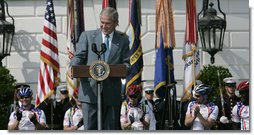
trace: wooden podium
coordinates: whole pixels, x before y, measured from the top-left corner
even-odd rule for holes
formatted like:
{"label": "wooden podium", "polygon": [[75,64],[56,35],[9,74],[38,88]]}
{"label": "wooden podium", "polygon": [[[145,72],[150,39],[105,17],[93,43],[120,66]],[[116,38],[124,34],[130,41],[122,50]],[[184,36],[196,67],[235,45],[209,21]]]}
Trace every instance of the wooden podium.
{"label": "wooden podium", "polygon": [[[109,65],[110,71],[108,77],[118,77],[125,78],[127,74],[127,69],[126,65],[120,64],[118,65]],[[90,66],[82,65],[78,65],[76,66],[72,66],[72,74],[74,78],[78,78],[83,77],[91,78],[91,76],[89,70]],[[102,121],[101,114],[101,81],[97,81],[97,88],[98,92],[97,102],[98,107],[97,114],[98,124],[98,130],[101,130],[102,128],[101,119]]]}

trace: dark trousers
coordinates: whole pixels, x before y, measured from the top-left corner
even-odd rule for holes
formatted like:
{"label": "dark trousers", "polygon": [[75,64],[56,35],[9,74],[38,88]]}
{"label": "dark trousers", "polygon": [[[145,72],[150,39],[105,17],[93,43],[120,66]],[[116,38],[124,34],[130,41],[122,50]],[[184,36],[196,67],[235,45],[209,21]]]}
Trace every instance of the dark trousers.
{"label": "dark trousers", "polygon": [[[119,106],[115,106],[103,105],[102,103],[102,129],[105,130],[119,130],[120,128],[120,104]],[[84,102],[82,102],[82,107],[84,124],[85,130],[97,130],[97,104],[93,104]]]}

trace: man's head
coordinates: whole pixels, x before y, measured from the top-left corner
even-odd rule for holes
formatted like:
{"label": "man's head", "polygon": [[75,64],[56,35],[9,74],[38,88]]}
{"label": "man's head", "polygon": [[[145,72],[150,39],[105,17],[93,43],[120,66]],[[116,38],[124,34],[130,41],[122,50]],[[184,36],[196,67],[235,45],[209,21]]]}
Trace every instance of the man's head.
{"label": "man's head", "polygon": [[239,92],[241,100],[244,105],[249,105],[249,81],[243,81],[238,84],[237,89]]}
{"label": "man's head", "polygon": [[154,88],[150,86],[146,86],[145,88],[144,86],[145,96],[147,100],[153,100],[154,94]]}
{"label": "man's head", "polygon": [[139,99],[140,99],[142,93],[142,89],[141,86],[137,85],[132,85],[128,87],[127,95],[130,103],[134,105],[136,105],[137,104]]}
{"label": "man's head", "polygon": [[236,84],[236,80],[234,78],[230,77],[231,78],[227,78],[223,79],[224,82],[227,95],[230,96],[230,97],[235,95]]}
{"label": "man's head", "polygon": [[115,30],[116,26],[118,26],[118,17],[119,17],[118,13],[115,9],[111,7],[109,7],[102,9],[102,10],[100,14],[100,27],[102,32],[106,35],[110,34],[111,33]]}
{"label": "man's head", "polygon": [[15,94],[14,92],[15,96],[14,94],[14,100],[18,101],[17,100],[19,99],[19,95],[18,94],[20,90],[24,87],[29,87],[30,89],[30,86],[26,84],[20,83],[18,84],[16,84],[15,89]]}
{"label": "man's head", "polygon": [[209,93],[211,92],[211,90],[210,86],[203,84],[198,84],[200,85],[196,85],[193,90],[193,96],[196,100],[197,103],[202,104],[206,102],[207,102]]}
{"label": "man's head", "polygon": [[22,104],[22,106],[26,107],[30,105],[31,104],[33,92],[32,91],[30,88],[31,87],[21,87],[21,88],[18,93],[18,98],[19,96],[20,101]]}
{"label": "man's head", "polygon": [[62,99],[60,100],[67,98],[65,97],[69,97],[68,96],[67,86],[65,85],[61,85],[57,87],[57,92],[58,90],[61,94],[60,98]]}

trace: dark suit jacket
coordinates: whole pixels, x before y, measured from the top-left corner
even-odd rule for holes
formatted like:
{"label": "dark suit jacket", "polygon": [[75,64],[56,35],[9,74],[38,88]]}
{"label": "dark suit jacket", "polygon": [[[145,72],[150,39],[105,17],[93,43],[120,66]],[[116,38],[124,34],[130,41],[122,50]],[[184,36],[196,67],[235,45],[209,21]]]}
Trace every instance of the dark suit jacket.
{"label": "dark suit jacket", "polygon": [[[100,50],[100,47],[102,43],[102,34],[100,30],[98,29],[99,30],[87,31],[86,31],[82,33],[76,46],[76,50],[74,58],[71,61],[70,65],[90,65],[99,58],[98,57],[92,50],[91,47],[94,42],[97,46],[98,50]],[[129,42],[128,38],[125,34],[118,31],[115,31],[113,37],[109,56],[107,64],[126,64],[127,67],[129,67]],[[116,78],[110,77],[112,78],[108,78],[102,82],[102,103],[105,105],[119,105],[121,102],[121,78]],[[97,103],[97,83],[94,79],[90,78],[81,78],[80,88],[79,93],[79,100],[82,102],[93,103]]]}

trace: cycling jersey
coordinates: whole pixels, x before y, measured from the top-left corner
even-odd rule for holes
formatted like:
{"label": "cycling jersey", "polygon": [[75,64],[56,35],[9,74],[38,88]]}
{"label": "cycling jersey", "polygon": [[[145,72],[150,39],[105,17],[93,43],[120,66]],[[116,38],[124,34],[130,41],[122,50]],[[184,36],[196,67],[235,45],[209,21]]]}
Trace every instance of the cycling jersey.
{"label": "cycling jersey", "polygon": [[246,106],[241,103],[243,102],[237,102],[237,103],[234,107],[232,111],[232,116],[231,120],[234,122],[239,123],[241,123],[241,130],[249,130],[249,120],[250,122],[249,113],[249,106]]}
{"label": "cycling jersey", "polygon": [[[35,125],[30,121],[29,116],[30,113],[35,113],[37,121],[40,123],[45,123],[46,125],[46,119],[44,111],[37,108],[33,108],[35,107],[33,105],[30,110],[24,110],[22,107],[18,110],[22,112],[22,117],[20,121],[18,126],[18,130],[36,130],[35,127]],[[9,119],[9,124],[7,125],[9,125],[13,124],[16,120],[17,119],[15,110],[14,112],[12,112]]]}
{"label": "cycling jersey", "polygon": [[150,123],[150,117],[151,119],[150,114],[152,113],[148,111],[151,111],[148,106],[147,104],[146,106],[144,102],[139,103],[137,106],[132,106],[131,104],[127,104],[127,102],[125,101],[122,103],[121,112],[120,122],[123,123],[130,121],[129,117],[131,114],[134,118],[134,121],[131,126],[131,129],[134,130],[145,130],[143,124],[140,120],[140,117],[141,119],[144,115],[144,120],[148,123]]}
{"label": "cycling jersey", "polygon": [[[207,120],[208,118],[212,118],[210,119],[216,120],[218,115],[218,111],[219,111],[217,106],[212,103],[211,102],[205,105],[203,104],[198,104],[194,101],[191,101],[188,106],[187,110],[186,115],[190,115],[194,116],[194,108],[197,106],[199,106],[200,110],[200,114],[202,115],[205,120]],[[197,118],[193,121],[192,130],[203,130],[205,129],[201,122],[200,121],[198,117],[195,117]]]}
{"label": "cycling jersey", "polygon": [[[79,121],[83,118],[82,110],[77,107],[71,107],[73,108],[69,108],[66,112],[64,117],[63,126],[69,126],[69,127],[78,125]],[[84,130],[84,125],[79,128],[77,129],[80,130]]]}

